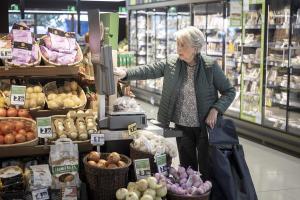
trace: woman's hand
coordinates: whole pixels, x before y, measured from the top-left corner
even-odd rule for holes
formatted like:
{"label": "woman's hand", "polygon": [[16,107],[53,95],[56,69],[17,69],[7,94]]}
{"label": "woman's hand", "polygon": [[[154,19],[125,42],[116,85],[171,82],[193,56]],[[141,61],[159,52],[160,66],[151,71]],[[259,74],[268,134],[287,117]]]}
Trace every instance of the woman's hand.
{"label": "woman's hand", "polygon": [[114,67],[113,70],[114,75],[118,76],[118,79],[122,79],[126,77],[127,73],[127,70],[125,68],[121,67]]}
{"label": "woman's hand", "polygon": [[217,121],[217,119],[218,111],[214,108],[212,108],[209,113],[205,121],[206,124],[212,129],[213,129]]}

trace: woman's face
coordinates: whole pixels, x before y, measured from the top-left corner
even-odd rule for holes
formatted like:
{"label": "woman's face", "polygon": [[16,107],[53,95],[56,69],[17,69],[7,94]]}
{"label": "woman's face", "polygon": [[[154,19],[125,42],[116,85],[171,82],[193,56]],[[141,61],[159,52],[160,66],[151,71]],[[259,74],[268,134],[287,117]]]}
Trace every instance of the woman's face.
{"label": "woman's face", "polygon": [[177,39],[177,54],[178,54],[180,59],[188,63],[191,63],[194,59],[195,54],[196,56],[196,48],[192,47],[190,43],[186,38],[181,38],[183,39]]}

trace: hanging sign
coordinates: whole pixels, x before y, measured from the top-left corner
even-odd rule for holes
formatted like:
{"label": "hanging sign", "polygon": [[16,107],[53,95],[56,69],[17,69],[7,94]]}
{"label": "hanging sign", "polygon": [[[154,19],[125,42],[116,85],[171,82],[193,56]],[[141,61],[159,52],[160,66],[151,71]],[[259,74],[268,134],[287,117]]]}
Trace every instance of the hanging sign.
{"label": "hanging sign", "polygon": [[162,155],[157,155],[155,158],[158,171],[158,173],[163,173],[161,174],[167,175],[167,170],[168,172],[167,165],[167,158],[166,154],[160,154]]}
{"label": "hanging sign", "polygon": [[129,136],[133,136],[137,134],[137,124],[135,123],[128,125],[128,134]]}

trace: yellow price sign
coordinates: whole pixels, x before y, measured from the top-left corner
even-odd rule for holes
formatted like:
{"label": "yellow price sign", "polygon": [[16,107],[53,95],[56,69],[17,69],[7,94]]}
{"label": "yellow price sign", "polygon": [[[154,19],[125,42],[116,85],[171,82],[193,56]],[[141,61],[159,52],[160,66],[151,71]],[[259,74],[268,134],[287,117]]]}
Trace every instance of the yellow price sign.
{"label": "yellow price sign", "polygon": [[128,135],[131,136],[135,136],[133,135],[137,134],[137,124],[135,123],[128,125]]}

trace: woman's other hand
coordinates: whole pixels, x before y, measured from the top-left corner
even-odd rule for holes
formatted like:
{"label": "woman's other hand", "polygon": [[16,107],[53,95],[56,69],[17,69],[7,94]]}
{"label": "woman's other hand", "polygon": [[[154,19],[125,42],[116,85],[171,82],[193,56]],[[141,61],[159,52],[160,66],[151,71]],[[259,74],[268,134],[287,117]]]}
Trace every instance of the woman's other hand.
{"label": "woman's other hand", "polygon": [[214,108],[212,108],[209,113],[205,121],[206,124],[212,129],[213,129],[217,121],[217,119],[218,111]]}
{"label": "woman's other hand", "polygon": [[114,67],[113,70],[114,75],[118,76],[118,79],[122,79],[126,77],[127,73],[127,70],[125,68],[119,67]]}

